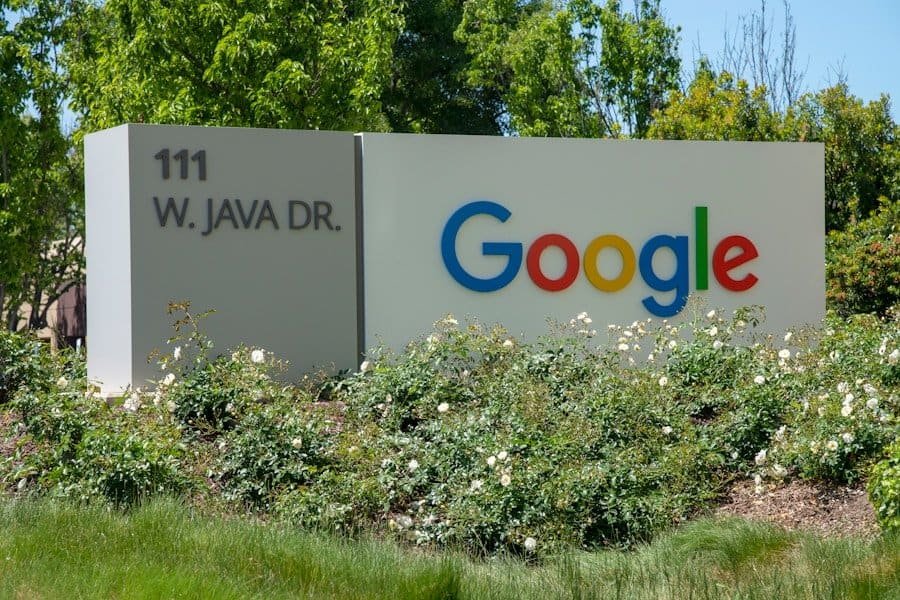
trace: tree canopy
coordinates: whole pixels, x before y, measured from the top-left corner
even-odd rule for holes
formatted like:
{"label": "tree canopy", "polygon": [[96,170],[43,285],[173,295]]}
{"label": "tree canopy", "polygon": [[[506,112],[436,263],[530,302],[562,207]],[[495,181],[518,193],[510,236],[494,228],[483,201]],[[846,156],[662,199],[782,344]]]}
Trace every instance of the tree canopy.
{"label": "tree canopy", "polygon": [[[762,0],[759,12],[740,18],[718,62],[703,56],[686,77],[679,59],[679,27],[666,21],[662,0],[416,0],[0,0],[0,318],[8,329],[24,326],[14,309],[26,301],[39,305],[23,322],[28,327],[46,324],[46,301],[83,278],[83,208],[80,139],[87,132],[130,122],[320,129],[545,136],[822,142],[825,146],[827,228],[836,231],[862,219],[881,204],[900,199],[900,144],[887,96],[865,104],[841,81],[817,92],[802,89],[803,71],[796,66],[796,26],[786,0],[784,31],[775,37]],[[63,128],[65,115],[75,128]]]}
{"label": "tree canopy", "polygon": [[[65,75],[58,61],[58,49],[65,36],[66,9],[51,0],[0,2],[0,117],[0,272],[0,316],[6,329],[21,327],[17,308],[27,302],[31,307],[25,319],[26,326],[36,328],[46,327],[48,306],[57,296],[81,279],[83,216],[83,205],[80,161],[63,131],[61,121],[67,90]],[[17,11],[15,24],[3,16],[10,9]]]}
{"label": "tree canopy", "polygon": [[332,0],[325,2],[286,0],[203,1],[183,0],[107,0],[103,5],[83,4],[72,16],[77,31],[69,42],[66,57],[72,80],[73,107],[82,114],[84,126],[93,130],[128,122],[196,124],[314,129],[383,130],[389,127],[380,108],[380,99],[391,69],[394,43],[404,23],[399,0]]}

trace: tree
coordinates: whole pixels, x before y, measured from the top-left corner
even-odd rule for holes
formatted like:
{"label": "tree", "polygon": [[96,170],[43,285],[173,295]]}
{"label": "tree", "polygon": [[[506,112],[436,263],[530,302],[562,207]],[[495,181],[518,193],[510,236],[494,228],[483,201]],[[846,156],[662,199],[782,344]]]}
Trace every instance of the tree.
{"label": "tree", "polygon": [[634,14],[622,10],[619,0],[608,0],[603,7],[590,0],[569,0],[557,3],[549,0],[469,0],[456,36],[464,42],[472,58],[468,73],[469,84],[498,90],[505,104],[509,131],[523,135],[598,137],[626,135],[641,137],[646,133],[653,111],[665,105],[668,95],[678,87],[680,64],[677,53],[677,30],[664,21],[659,8],[659,0],[642,0],[636,4]]}
{"label": "tree", "polygon": [[791,130],[791,138],[800,141],[817,141],[825,144],[825,178],[826,224],[829,229],[843,229],[848,223],[866,218],[879,207],[881,196],[893,202],[900,201],[900,129],[890,115],[890,100],[885,94],[878,100],[864,104],[862,100],[850,94],[846,84],[842,83],[801,98],[788,115],[788,126]]}
{"label": "tree", "polygon": [[678,29],[669,26],[662,17],[659,0],[641,0],[635,3],[635,13],[622,12],[619,0],[609,0],[600,17],[602,41],[598,66],[600,86],[595,92],[608,106],[615,107],[619,117],[632,137],[644,137],[650,125],[653,112],[665,107],[668,94],[678,89],[680,82],[680,61],[678,57]]}
{"label": "tree", "polygon": [[67,83],[56,56],[64,35],[67,5],[50,0],[24,1],[0,3],[0,8],[15,10],[17,21],[14,26],[5,20],[0,21],[0,78],[4,84],[0,93],[0,260],[0,314],[5,328],[15,330],[20,327],[19,306],[30,304],[25,326],[35,329],[46,327],[48,307],[70,287],[83,280],[83,208],[81,168],[69,140],[61,131],[61,118]]}
{"label": "tree", "polygon": [[284,0],[207,1],[179,0],[109,0],[98,7],[87,2],[80,12],[67,53],[67,61],[74,84],[72,105],[82,113],[87,131],[132,122],[198,124],[308,129],[383,130],[388,126],[381,109],[381,96],[390,71],[393,44],[403,27],[399,0],[334,0],[327,2]]}
{"label": "tree", "polygon": [[702,62],[686,92],[673,94],[669,106],[658,113],[647,135],[653,138],[676,139],[822,142],[825,147],[825,180],[826,226],[828,230],[843,229],[848,223],[865,218],[877,208],[882,197],[895,202],[900,199],[900,147],[897,124],[891,118],[888,96],[866,104],[850,94],[846,85],[842,84],[803,96],[782,114],[771,105],[765,86],[751,88],[745,80],[736,81],[727,71],[716,75],[706,62]]}
{"label": "tree", "polygon": [[743,141],[775,141],[783,138],[782,119],[769,105],[764,87],[751,88],[745,80],[736,81],[730,73],[724,72],[717,75],[705,61],[701,61],[693,80],[684,93],[674,92],[668,106],[657,113],[648,131],[648,137],[660,139],[720,140]]}
{"label": "tree", "polygon": [[[796,62],[796,26],[788,0],[783,0],[784,24],[780,32],[775,32],[773,19],[766,20],[766,0],[760,0],[760,11],[739,17],[736,30],[732,32],[725,31],[725,40],[719,70],[730,72],[736,79],[745,79],[755,88],[764,88],[768,101],[776,112],[783,112],[795,103],[802,93],[806,69],[800,69]],[[776,52],[773,48],[773,40],[776,35],[781,36]]]}
{"label": "tree", "polygon": [[465,74],[469,61],[465,46],[453,37],[462,17],[464,0],[419,0],[406,4],[404,12],[405,27],[394,46],[391,79],[381,99],[392,131],[407,132],[440,133],[499,134],[502,105],[499,92],[495,89],[468,85]]}

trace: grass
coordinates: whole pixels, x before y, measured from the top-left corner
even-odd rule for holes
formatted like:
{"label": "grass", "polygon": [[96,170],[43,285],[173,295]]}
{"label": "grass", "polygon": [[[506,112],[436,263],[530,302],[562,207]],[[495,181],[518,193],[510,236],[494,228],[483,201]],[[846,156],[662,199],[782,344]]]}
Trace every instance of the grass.
{"label": "grass", "polygon": [[871,542],[853,539],[820,539],[741,520],[699,520],[633,551],[576,552],[531,565],[511,557],[478,562],[457,553],[432,554],[372,539],[350,541],[326,534],[297,531],[240,520],[199,516],[175,501],[155,501],[126,513],[98,507],[76,507],[46,501],[0,503],[0,596],[7,598],[482,598],[495,599],[566,598],[900,598],[900,537],[884,538]]}

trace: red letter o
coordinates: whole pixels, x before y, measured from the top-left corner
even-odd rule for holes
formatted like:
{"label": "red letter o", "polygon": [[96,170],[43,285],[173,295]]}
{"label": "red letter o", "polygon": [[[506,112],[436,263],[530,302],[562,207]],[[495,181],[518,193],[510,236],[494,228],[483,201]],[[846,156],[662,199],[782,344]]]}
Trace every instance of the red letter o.
{"label": "red letter o", "polygon": [[[536,239],[531,245],[528,251],[526,260],[527,270],[532,281],[540,288],[549,291],[560,291],[569,287],[576,279],[579,271],[580,261],[576,246],[567,238],[559,234],[545,234]],[[541,270],[540,259],[544,250],[552,246],[561,249],[565,255],[566,263],[565,271],[558,279],[551,279],[545,276]]]}

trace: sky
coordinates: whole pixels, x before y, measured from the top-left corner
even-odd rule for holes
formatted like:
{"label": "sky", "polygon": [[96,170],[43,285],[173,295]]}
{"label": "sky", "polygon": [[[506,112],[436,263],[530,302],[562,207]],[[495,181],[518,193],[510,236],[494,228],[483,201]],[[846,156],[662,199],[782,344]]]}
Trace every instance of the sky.
{"label": "sky", "polygon": [[[851,93],[867,101],[878,99],[882,93],[890,94],[892,101],[892,114],[896,120],[900,114],[900,0],[791,0],[790,5],[796,28],[796,55],[798,67],[806,69],[805,86],[808,91],[818,90],[836,81],[836,71],[844,71]],[[683,65],[689,69],[698,55],[697,46],[715,62],[721,54],[726,27],[733,32],[740,16],[760,11],[760,0],[661,0],[661,6],[669,23],[681,27],[680,49]],[[776,35],[783,31],[784,11],[782,0],[767,0],[766,13],[772,17]],[[626,0],[622,7],[629,7]]]}

